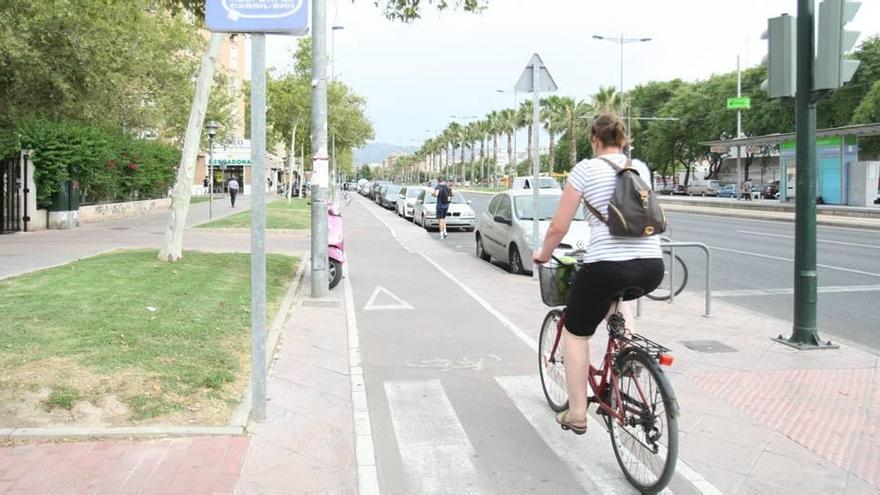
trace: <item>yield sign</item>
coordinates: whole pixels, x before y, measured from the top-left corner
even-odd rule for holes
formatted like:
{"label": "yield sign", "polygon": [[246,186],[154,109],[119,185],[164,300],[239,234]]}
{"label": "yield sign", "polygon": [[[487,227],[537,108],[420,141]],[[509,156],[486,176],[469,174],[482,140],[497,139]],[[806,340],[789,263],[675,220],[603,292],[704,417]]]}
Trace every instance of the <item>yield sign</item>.
{"label": "yield sign", "polygon": [[[557,90],[557,86],[554,81],[539,55],[535,52],[520,77],[515,87],[515,91],[526,93],[537,91],[540,92],[552,92]],[[536,75],[534,69],[536,66],[538,74]],[[537,88],[535,82],[537,77]]]}
{"label": "yield sign", "polygon": [[[366,311],[375,310],[414,310],[413,306],[407,303],[400,298],[381,286],[377,286],[369,299],[363,309]],[[384,296],[385,301],[381,304],[376,303],[380,296]],[[387,301],[389,300],[393,301],[390,305]]]}

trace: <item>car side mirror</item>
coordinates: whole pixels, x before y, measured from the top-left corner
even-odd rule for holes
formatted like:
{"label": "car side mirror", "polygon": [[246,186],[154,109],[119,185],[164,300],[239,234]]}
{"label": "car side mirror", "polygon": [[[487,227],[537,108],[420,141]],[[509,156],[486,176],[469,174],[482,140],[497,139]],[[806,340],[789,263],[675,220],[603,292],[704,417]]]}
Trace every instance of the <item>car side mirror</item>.
{"label": "car side mirror", "polygon": [[472,202],[472,200],[468,200],[467,199],[466,204],[470,205]]}
{"label": "car side mirror", "polygon": [[502,224],[512,225],[512,220],[503,216],[495,215],[494,217],[494,221],[498,223],[504,223]]}

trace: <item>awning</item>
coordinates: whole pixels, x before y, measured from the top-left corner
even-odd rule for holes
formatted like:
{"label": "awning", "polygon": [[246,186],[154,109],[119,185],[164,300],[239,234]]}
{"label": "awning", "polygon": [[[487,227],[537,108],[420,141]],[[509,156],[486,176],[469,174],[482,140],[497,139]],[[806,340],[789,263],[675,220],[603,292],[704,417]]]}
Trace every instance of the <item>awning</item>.
{"label": "awning", "polygon": [[[792,141],[796,139],[796,133],[780,133],[761,136],[743,138],[702,142],[698,144],[711,147],[716,146],[764,146],[777,145],[783,142]],[[835,128],[823,129],[817,131],[817,138],[843,136],[856,136],[863,137],[880,135],[880,123],[871,123],[839,127]]]}

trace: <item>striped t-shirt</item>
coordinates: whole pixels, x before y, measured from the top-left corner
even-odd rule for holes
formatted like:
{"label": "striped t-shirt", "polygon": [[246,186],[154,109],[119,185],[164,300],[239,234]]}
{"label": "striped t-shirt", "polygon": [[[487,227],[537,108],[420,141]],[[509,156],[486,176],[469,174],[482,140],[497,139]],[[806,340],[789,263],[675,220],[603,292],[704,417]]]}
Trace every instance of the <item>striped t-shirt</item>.
{"label": "striped t-shirt", "polygon": [[[643,237],[622,237],[612,236],[607,225],[589,212],[591,236],[590,243],[584,261],[588,263],[603,261],[622,261],[634,259],[662,258],[659,236]],[[614,191],[617,177],[615,169],[601,159],[595,158],[579,162],[571,171],[567,180],[590,204],[607,218],[608,206]],[[640,161],[633,160],[632,167],[636,169],[644,182],[650,185],[650,173],[646,165]],[[622,167],[626,165],[627,157],[623,154],[610,154],[602,156]]]}

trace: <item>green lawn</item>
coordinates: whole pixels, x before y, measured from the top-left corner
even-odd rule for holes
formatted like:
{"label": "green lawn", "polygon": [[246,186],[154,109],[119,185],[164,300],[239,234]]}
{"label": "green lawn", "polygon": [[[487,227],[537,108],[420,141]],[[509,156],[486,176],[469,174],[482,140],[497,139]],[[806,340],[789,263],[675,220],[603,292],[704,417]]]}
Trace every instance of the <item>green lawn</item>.
{"label": "green lawn", "polygon": [[[7,398],[49,391],[44,407],[69,409],[76,400],[86,400],[98,408],[109,396],[128,407],[120,423],[135,423],[155,418],[166,423],[225,424],[248,379],[250,354],[250,263],[248,254],[187,252],[180,263],[157,262],[155,251],[139,250],[118,252],[85,259],[67,265],[0,281],[0,314],[4,314],[0,328],[0,393]],[[270,317],[277,310],[287,285],[292,281],[298,259],[271,253],[267,258],[267,285]]]}
{"label": "green lawn", "polygon": [[[310,205],[307,199],[293,198],[289,205],[286,199],[279,199],[267,204],[266,217],[266,229],[293,229],[298,230],[310,228]],[[248,210],[210,222],[198,225],[199,228],[251,228],[251,212]]]}
{"label": "green lawn", "polygon": [[[190,200],[190,204],[196,204],[208,202],[211,196],[199,196],[191,196]],[[226,201],[227,199],[226,194],[214,194],[214,202],[221,201]]]}

